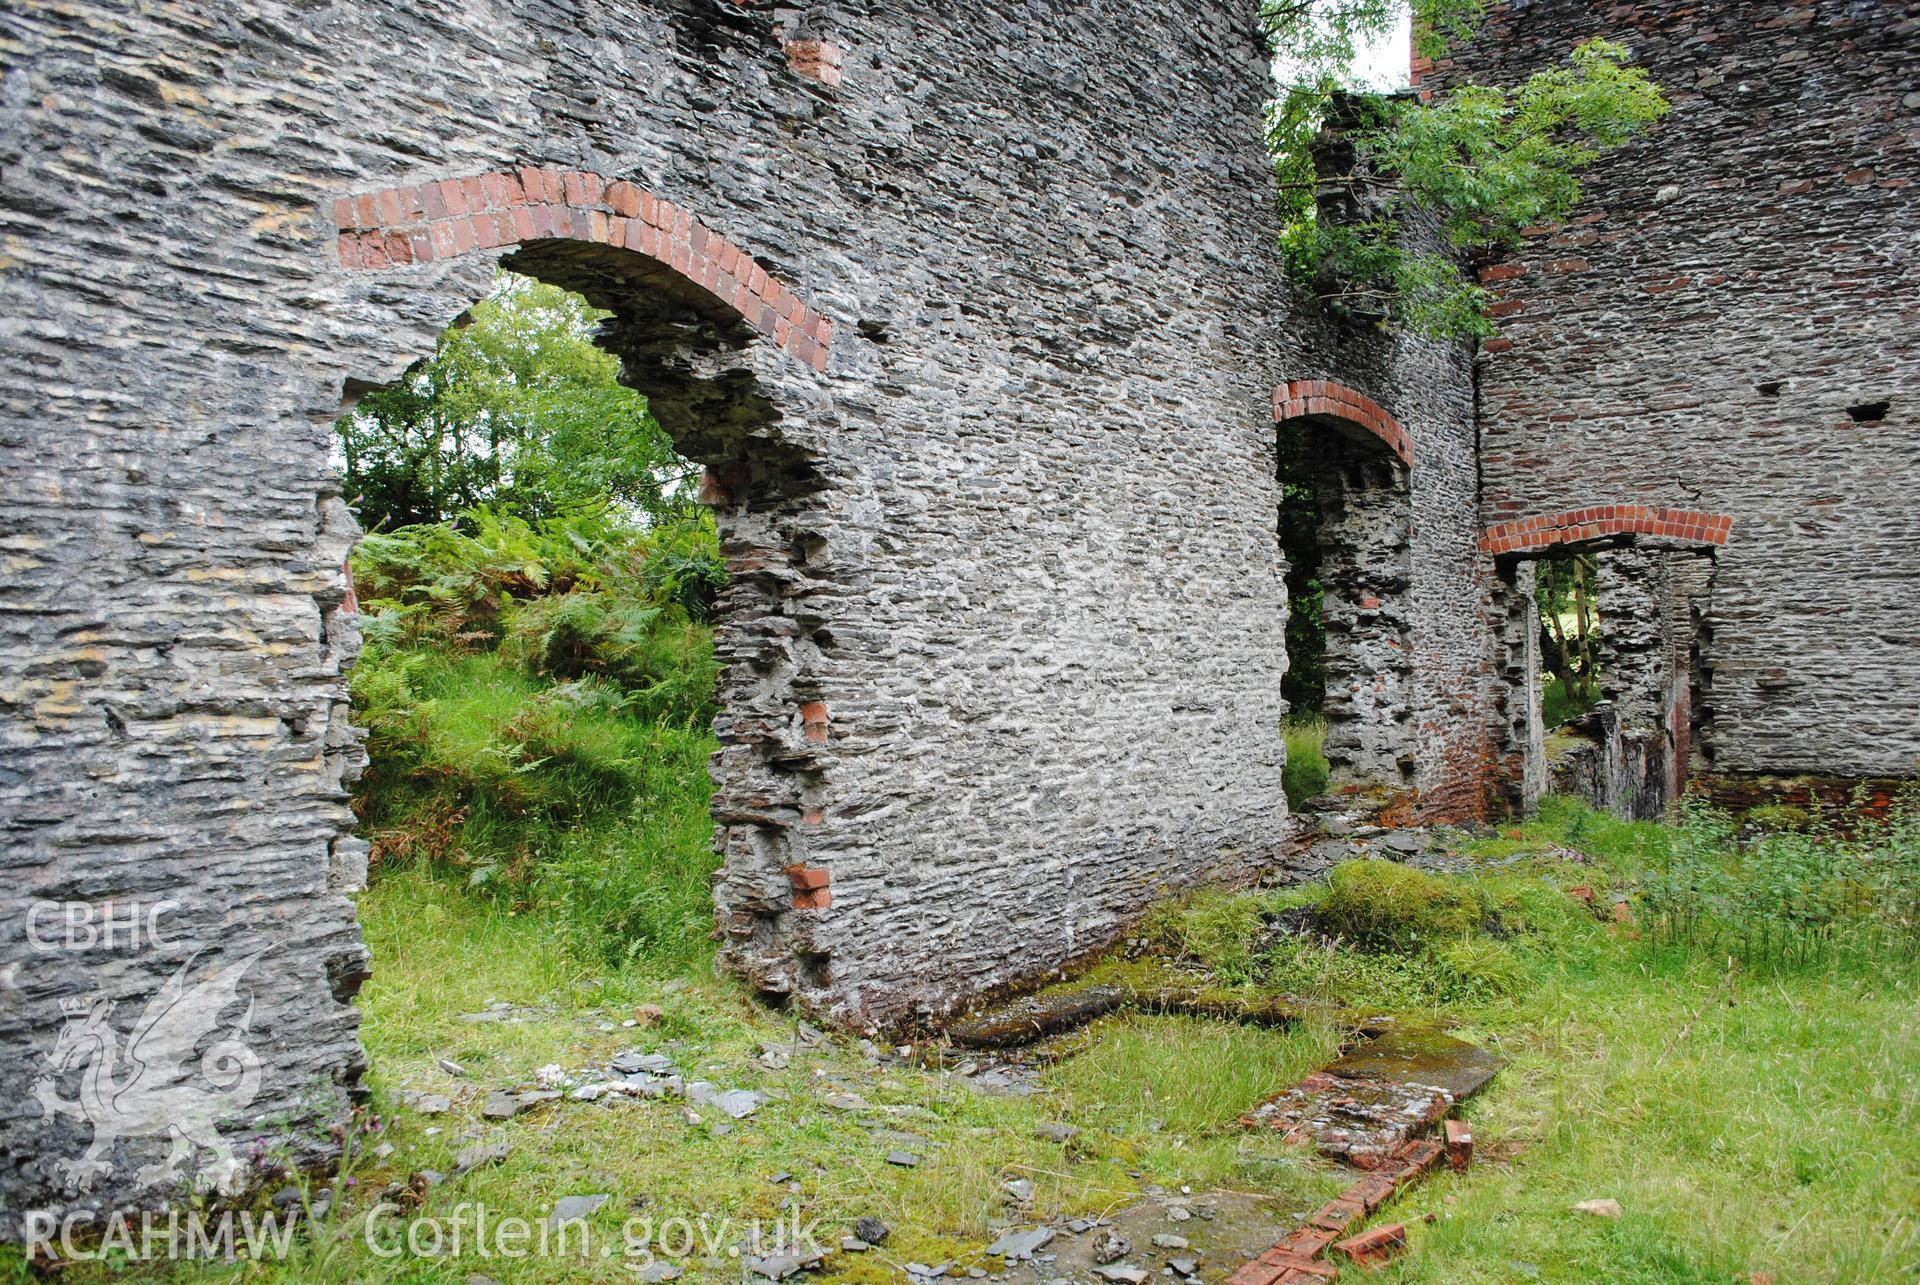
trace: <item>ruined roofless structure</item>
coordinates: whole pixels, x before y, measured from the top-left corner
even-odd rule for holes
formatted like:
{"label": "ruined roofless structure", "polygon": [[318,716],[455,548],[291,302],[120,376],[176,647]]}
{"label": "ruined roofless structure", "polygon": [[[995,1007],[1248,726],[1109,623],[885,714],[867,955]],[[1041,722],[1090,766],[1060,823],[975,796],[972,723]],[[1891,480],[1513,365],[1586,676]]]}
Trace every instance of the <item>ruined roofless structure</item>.
{"label": "ruined roofless structure", "polygon": [[[86,1147],[88,1122],[46,1113],[30,1093],[76,1001],[110,1000],[122,1030],[189,958],[201,975],[248,960],[260,1087],[230,1141],[325,1140],[364,1072],[353,996],[370,968],[349,897],[366,872],[346,793],[363,757],[346,704],[358,633],[341,564],[357,530],[327,464],[332,423],[357,391],[396,380],[508,265],[613,310],[608,346],[707,481],[733,577],[721,607],[716,899],[722,961],[764,995],[857,1027],[929,1020],[1100,947],[1167,890],[1275,862],[1292,832],[1281,785],[1286,570],[1277,543],[1276,426],[1308,431],[1321,477],[1335,789],[1407,822],[1476,818],[1526,808],[1545,785],[1530,586],[1538,557],[1596,550],[1609,604],[1608,710],[1589,784],[1621,811],[1654,811],[1691,777],[1735,795],[1767,777],[1896,778],[1917,759],[1920,295],[1915,6],[1884,0],[1510,5],[1419,86],[1520,77],[1595,34],[1627,42],[1675,104],[1669,119],[1593,171],[1576,217],[1480,272],[1499,292],[1500,337],[1475,349],[1339,324],[1296,296],[1281,273],[1261,116],[1272,82],[1252,0],[987,0],[961,5],[644,0],[439,6],[239,0],[139,8],[82,0],[0,14],[1,639],[6,908],[0,919],[0,1211],[146,1200],[132,1177],[165,1143],[123,1142],[85,1194],[67,1191],[55,1162]],[[47,945],[31,906],[165,904],[164,933]]]}

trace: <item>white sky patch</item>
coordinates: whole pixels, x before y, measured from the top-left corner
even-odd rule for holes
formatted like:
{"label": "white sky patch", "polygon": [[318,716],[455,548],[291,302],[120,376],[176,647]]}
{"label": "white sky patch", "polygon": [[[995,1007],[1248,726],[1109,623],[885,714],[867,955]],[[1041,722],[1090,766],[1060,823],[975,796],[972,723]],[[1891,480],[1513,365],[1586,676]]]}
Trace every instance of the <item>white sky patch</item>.
{"label": "white sky patch", "polygon": [[[1360,86],[1380,92],[1392,92],[1410,87],[1411,31],[1410,14],[1403,12],[1398,18],[1393,29],[1375,40],[1362,44],[1358,49],[1351,69],[1354,80]],[[1288,67],[1284,60],[1276,60],[1274,65],[1276,78],[1283,83],[1289,82]]]}
{"label": "white sky patch", "polygon": [[1410,81],[1411,40],[1410,15],[1402,14],[1394,30],[1358,50],[1354,66],[1355,78],[1369,88],[1380,91],[1391,91],[1408,88]]}

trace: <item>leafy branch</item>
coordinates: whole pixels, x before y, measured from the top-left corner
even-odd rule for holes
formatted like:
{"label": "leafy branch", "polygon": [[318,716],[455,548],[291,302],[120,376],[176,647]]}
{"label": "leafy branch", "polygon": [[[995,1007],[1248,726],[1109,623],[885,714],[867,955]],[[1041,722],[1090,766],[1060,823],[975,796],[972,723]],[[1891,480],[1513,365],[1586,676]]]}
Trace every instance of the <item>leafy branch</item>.
{"label": "leafy branch", "polygon": [[[1663,95],[1620,45],[1596,39],[1574,49],[1567,64],[1537,72],[1513,89],[1463,84],[1432,103],[1355,87],[1350,70],[1362,45],[1387,34],[1410,10],[1416,52],[1431,58],[1472,33],[1486,0],[1266,0],[1262,13],[1274,42],[1282,83],[1268,119],[1286,259],[1290,273],[1319,299],[1398,328],[1437,337],[1484,337],[1494,332],[1486,313],[1487,294],[1461,272],[1467,253],[1516,246],[1525,228],[1563,220],[1581,195],[1577,173],[1637,135],[1669,109]],[[1432,245],[1415,246],[1406,222],[1416,211],[1432,222]]]}

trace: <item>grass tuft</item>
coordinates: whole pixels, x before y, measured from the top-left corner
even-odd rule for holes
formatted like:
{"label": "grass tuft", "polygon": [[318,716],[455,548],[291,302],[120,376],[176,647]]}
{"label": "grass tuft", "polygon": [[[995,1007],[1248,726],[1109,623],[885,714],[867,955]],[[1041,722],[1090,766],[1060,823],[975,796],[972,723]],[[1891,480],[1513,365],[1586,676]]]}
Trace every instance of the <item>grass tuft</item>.
{"label": "grass tuft", "polygon": [[1282,775],[1283,790],[1290,809],[1296,810],[1310,800],[1324,793],[1328,785],[1330,765],[1324,753],[1326,727],[1325,718],[1316,713],[1299,713],[1289,717],[1284,729],[1286,757]]}

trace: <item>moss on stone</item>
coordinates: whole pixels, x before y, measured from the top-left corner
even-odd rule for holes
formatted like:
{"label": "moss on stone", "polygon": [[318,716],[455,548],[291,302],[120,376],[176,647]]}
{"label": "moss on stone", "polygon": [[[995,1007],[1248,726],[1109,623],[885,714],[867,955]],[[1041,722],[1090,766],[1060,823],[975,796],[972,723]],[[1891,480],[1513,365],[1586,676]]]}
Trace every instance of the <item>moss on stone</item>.
{"label": "moss on stone", "polygon": [[1813,822],[1813,815],[1808,809],[1787,802],[1764,804],[1748,809],[1742,817],[1746,823],[1772,830],[1799,831],[1809,829]]}

